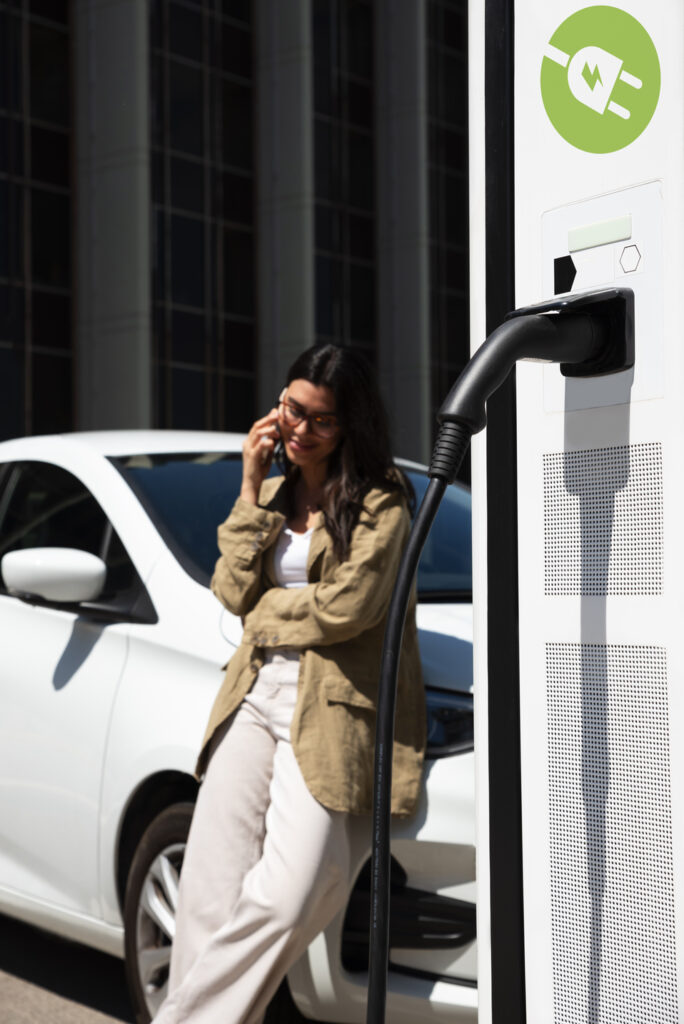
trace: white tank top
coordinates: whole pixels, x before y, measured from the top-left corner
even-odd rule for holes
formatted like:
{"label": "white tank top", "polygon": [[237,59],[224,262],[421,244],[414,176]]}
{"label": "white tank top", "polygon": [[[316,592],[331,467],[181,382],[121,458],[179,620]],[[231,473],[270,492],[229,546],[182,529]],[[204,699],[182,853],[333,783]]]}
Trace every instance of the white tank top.
{"label": "white tank top", "polygon": [[274,557],[274,565],[276,580],[279,586],[289,588],[305,586],[308,582],[307,571],[307,563],[313,527],[303,533],[295,533],[288,527],[284,525],[277,542]]}

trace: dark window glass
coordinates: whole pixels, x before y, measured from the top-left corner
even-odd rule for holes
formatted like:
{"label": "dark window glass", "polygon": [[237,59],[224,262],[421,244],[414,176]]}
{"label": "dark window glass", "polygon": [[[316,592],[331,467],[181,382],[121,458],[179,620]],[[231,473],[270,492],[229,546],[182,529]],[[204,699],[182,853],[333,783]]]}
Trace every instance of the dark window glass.
{"label": "dark window glass", "polygon": [[58,432],[73,429],[72,407],[72,361],[69,357],[46,355],[35,353],[32,359],[32,432],[37,434]]}
{"label": "dark window glass", "polygon": [[34,280],[38,283],[64,287],[68,287],[70,280],[70,220],[69,197],[34,189],[31,193],[31,223],[32,271]]}
{"label": "dark window glass", "polygon": [[198,61],[202,61],[202,21],[201,12],[182,7],[174,3],[169,3],[169,48],[171,53]]}
{"label": "dark window glass", "polygon": [[359,0],[348,0],[343,6],[347,21],[347,67],[348,71],[360,77],[370,79],[373,74],[373,15],[370,3]]}
{"label": "dark window glass", "polygon": [[349,269],[349,314],[350,318],[349,329],[351,339],[358,341],[373,341],[375,329],[375,275],[372,268],[351,265]]}
{"label": "dark window glass", "polygon": [[351,81],[347,81],[347,110],[349,123],[362,127],[372,127],[374,118],[372,89],[369,85]]}
{"label": "dark window glass", "polygon": [[171,205],[176,208],[199,212],[203,212],[204,196],[203,180],[204,169],[201,164],[178,158],[171,158]]}
{"label": "dark window glass", "polygon": [[164,141],[164,74],[165,60],[161,55],[153,54],[151,58],[151,83],[150,110],[150,120],[151,140],[153,146],[162,146]]}
{"label": "dark window glass", "polygon": [[133,565],[119,537],[111,528],[103,509],[80,480],[66,470],[47,463],[27,462],[17,464],[17,474],[10,477],[10,497],[0,528],[0,556],[8,551],[42,547],[69,547],[97,555],[105,561],[108,571],[104,591],[98,604],[128,590],[130,602],[134,600],[142,585]]}
{"label": "dark window glass", "polygon": [[454,11],[447,8],[443,13],[443,43],[448,47],[465,52],[467,48],[467,31],[466,20],[462,11]]}
{"label": "dark window glass", "polygon": [[34,346],[65,350],[71,350],[71,301],[69,296],[61,295],[33,290],[32,295],[32,338]]}
{"label": "dark window glass", "polygon": [[236,174],[224,173],[223,178],[223,198],[224,216],[226,220],[251,226],[254,218],[253,201],[253,182],[251,178]]}
{"label": "dark window glass", "polygon": [[166,218],[163,210],[157,210],[154,218],[153,261],[154,259],[153,288],[155,301],[162,301],[165,295],[166,267]]}
{"label": "dark window glass", "polygon": [[23,435],[24,431],[23,369],[23,357],[22,352],[0,345],[0,381],[2,381],[2,393],[3,397],[0,403],[0,439],[3,440]]}
{"label": "dark window glass", "polygon": [[23,175],[23,125],[21,121],[13,118],[0,117],[0,172],[18,176]]}
{"label": "dark window glass", "polygon": [[66,33],[41,24],[31,23],[29,27],[29,43],[30,103],[31,117],[67,127],[69,119],[69,61],[68,38]]}
{"label": "dark window glass", "polygon": [[466,238],[468,221],[468,197],[466,183],[458,179],[453,179],[449,176],[445,178],[444,187],[444,214],[447,237],[454,239]]}
{"label": "dark window glass", "polygon": [[244,431],[248,430],[255,418],[255,392],[254,381],[247,378],[226,376],[224,383],[224,403],[225,429],[232,431]]}
{"label": "dark window glass", "polygon": [[254,325],[227,320],[224,323],[224,361],[226,366],[232,370],[253,371],[255,367],[256,347]]}
{"label": "dark window glass", "polygon": [[150,33],[150,45],[152,49],[161,49],[163,45],[163,7],[162,0],[150,0],[150,25],[149,29]]}
{"label": "dark window glass", "polygon": [[67,134],[33,126],[31,130],[31,175],[34,180],[65,186],[69,186],[69,140]]}
{"label": "dark window glass", "polygon": [[314,142],[315,172],[315,187],[317,197],[321,199],[332,199],[334,192],[333,169],[337,164],[333,150],[333,133],[331,125],[318,119],[315,124]]}
{"label": "dark window glass", "polygon": [[372,211],[374,203],[374,179],[373,142],[370,136],[351,131],[348,134],[348,159],[349,201],[351,205]]}
{"label": "dark window glass", "polygon": [[375,249],[374,234],[374,221],[369,217],[365,217],[349,214],[348,219],[348,228],[349,234],[348,238],[349,252],[352,257],[371,260],[374,256]]}
{"label": "dark window glass", "polygon": [[164,156],[162,152],[158,150],[152,150],[151,157],[151,170],[152,194],[154,201],[161,203],[164,201],[165,191],[165,183],[164,178],[165,174],[164,161]]}
{"label": "dark window glass", "polygon": [[0,179],[0,277],[9,277],[10,257],[9,233],[7,227],[9,220],[9,194],[10,186],[7,180]]}
{"label": "dark window glass", "polygon": [[341,260],[319,255],[315,259],[316,277],[316,333],[330,337],[335,335],[340,320],[342,301],[342,265]]}
{"label": "dark window glass", "polygon": [[21,44],[21,23],[16,15],[0,11],[0,108],[19,113],[22,107]]}
{"label": "dark window glass", "polygon": [[251,77],[252,69],[252,50],[251,33],[225,21],[222,26],[222,67],[225,72],[247,78]]}
{"label": "dark window glass", "polygon": [[442,117],[449,123],[453,125],[465,126],[467,122],[467,111],[464,84],[465,78],[463,61],[460,57],[443,55],[442,64],[444,77],[442,90],[443,104]]}
{"label": "dark window glass", "polygon": [[185,305],[204,307],[204,226],[201,221],[174,215],[171,220],[172,297],[174,302]]}
{"label": "dark window glass", "polygon": [[40,547],[71,547],[100,556],[107,519],[102,509],[82,483],[70,473],[58,467],[45,463],[25,463],[20,465],[20,474],[11,494],[6,513],[0,526],[0,555],[8,551]]}
{"label": "dark window glass", "polygon": [[205,357],[204,322],[204,316],[175,310],[172,314],[172,325],[171,356],[174,361],[203,365]]}
{"label": "dark window glass", "polygon": [[225,164],[247,170],[251,169],[252,163],[252,88],[227,79],[223,83],[223,160]]}
{"label": "dark window glass", "polygon": [[201,156],[203,135],[202,131],[203,113],[202,90],[202,72],[173,61],[169,61],[170,114],[170,132],[171,148]]}
{"label": "dark window glass", "polygon": [[219,554],[216,541],[216,528],[226,518],[239,493],[243,465],[239,453],[229,454],[210,452],[146,456],[143,465],[135,458],[124,457],[112,460],[143,504],[170,549],[188,572],[207,587]]}
{"label": "dark window glass", "polygon": [[171,373],[172,395],[172,404],[171,427],[177,429],[203,429],[205,425],[205,372],[172,368]]}
{"label": "dark window glass", "polygon": [[24,293],[23,289],[4,285],[0,285],[0,342],[12,343],[16,345],[24,344]]}
{"label": "dark window glass", "polygon": [[459,289],[466,292],[468,286],[468,261],[466,252],[462,250],[449,249],[446,251],[445,270],[445,282],[447,286],[452,289]]}
{"label": "dark window glass", "polygon": [[68,0],[30,0],[29,7],[31,13],[35,14],[47,19],[64,24],[68,22]]}
{"label": "dark window glass", "polygon": [[318,203],[315,208],[315,246],[317,250],[325,250],[334,251],[339,243],[339,229],[338,222],[339,216],[338,211],[334,210],[327,206]]}
{"label": "dark window glass", "polygon": [[224,233],[224,307],[226,312],[250,316],[254,308],[254,275],[252,234],[247,232],[226,229]]}
{"label": "dark window glass", "polygon": [[234,19],[249,25],[251,21],[251,0],[222,0],[222,8],[223,14]]}
{"label": "dark window glass", "polygon": [[330,116],[335,115],[337,106],[336,101],[337,97],[333,93],[330,65],[319,60],[318,50],[316,52],[317,57],[314,67],[314,107],[315,113]]}

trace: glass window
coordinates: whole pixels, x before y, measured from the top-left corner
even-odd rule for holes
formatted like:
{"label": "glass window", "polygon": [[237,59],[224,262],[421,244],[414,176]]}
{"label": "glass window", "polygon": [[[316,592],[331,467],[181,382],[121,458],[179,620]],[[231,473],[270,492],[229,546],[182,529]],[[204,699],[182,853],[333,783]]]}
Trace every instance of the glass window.
{"label": "glass window", "polygon": [[253,244],[251,232],[226,229],[224,233],[224,302],[226,312],[250,316],[254,308],[254,269],[252,248]]}
{"label": "glass window", "polygon": [[253,178],[231,173],[223,173],[223,210],[225,220],[240,224],[251,225],[254,219],[253,200]]}
{"label": "glass window", "polygon": [[71,273],[70,262],[70,204],[68,196],[44,191],[37,189],[31,189],[31,222],[32,272],[34,280],[38,283],[61,287],[69,287]]}
{"label": "glass window", "polygon": [[171,219],[172,296],[175,303],[203,308],[204,302],[204,226],[201,221],[174,215]]}
{"label": "glass window", "polygon": [[175,208],[202,213],[204,206],[204,168],[202,164],[174,157],[171,161],[171,205]]}
{"label": "glass window", "polygon": [[65,127],[69,124],[69,69],[68,36],[65,32],[32,22],[29,28],[29,62],[31,117]]}
{"label": "glass window", "polygon": [[23,355],[21,351],[0,344],[0,379],[2,383],[3,400],[0,404],[0,441],[20,436],[24,433],[24,406],[23,383],[24,378]]}
{"label": "glass window", "polygon": [[69,186],[69,139],[67,134],[34,126],[31,129],[31,175],[34,180],[65,186]]}
{"label": "glass window", "polygon": [[256,352],[255,330],[253,323],[248,323],[224,320],[224,362],[226,367],[235,370],[253,372],[255,368]]}
{"label": "glass window", "polygon": [[32,334],[34,346],[46,348],[65,350],[71,350],[71,303],[70,296],[40,291],[36,289],[32,293]]}
{"label": "glass window", "polygon": [[224,71],[230,74],[250,78],[252,73],[251,33],[231,23],[224,22],[222,26],[222,66]]}
{"label": "glass window", "polygon": [[202,128],[203,116],[202,73],[200,69],[191,68],[174,61],[169,61],[170,121],[170,134],[171,148],[177,150],[198,155],[202,154],[203,138]]}
{"label": "glass window", "polygon": [[194,11],[174,3],[169,3],[169,48],[171,53],[198,61],[202,61],[202,22],[201,11]]}
{"label": "glass window", "polygon": [[349,268],[349,311],[350,321],[349,328],[351,338],[358,341],[372,341],[375,333],[375,275],[372,268],[351,264]]}
{"label": "glass window", "polygon": [[249,378],[225,376],[224,381],[224,412],[226,429],[233,431],[244,431],[248,430],[255,418],[256,402],[254,380]]}
{"label": "glass window", "polygon": [[104,560],[108,569],[105,591],[98,603],[128,591],[134,596],[143,586],[124,547],[100,505],[80,480],[60,467],[41,462],[25,462],[14,465],[8,480],[3,502],[4,511],[0,524],[0,557],[9,551],[41,547],[69,547],[95,554]]}
{"label": "glass window", "polygon": [[247,170],[252,167],[252,87],[226,79],[223,83],[223,162],[228,165]]}
{"label": "glass window", "polygon": [[172,324],[171,357],[174,361],[203,365],[205,360],[204,315],[174,310],[171,319]]}
{"label": "glass window", "polygon": [[242,465],[239,453],[211,452],[163,455],[144,455],[116,458],[112,460],[145,508],[172,552],[192,577],[208,586],[218,555],[216,535],[218,525],[227,517],[239,493],[242,475]]}
{"label": "glass window", "polygon": [[172,367],[171,372],[171,400],[172,404],[171,427],[175,429],[202,429],[206,426],[205,413],[206,406],[205,375],[203,370],[183,369]]}
{"label": "glass window", "polygon": [[58,432],[73,429],[72,372],[72,357],[34,353],[32,361],[32,432],[37,434]]}
{"label": "glass window", "polygon": [[[419,563],[417,578],[419,593],[422,599],[454,598],[468,601],[472,599],[472,573],[471,498],[469,489],[459,484],[448,486],[432,526]],[[408,471],[407,475],[415,487],[417,507],[424,496],[429,480],[424,473]]]}

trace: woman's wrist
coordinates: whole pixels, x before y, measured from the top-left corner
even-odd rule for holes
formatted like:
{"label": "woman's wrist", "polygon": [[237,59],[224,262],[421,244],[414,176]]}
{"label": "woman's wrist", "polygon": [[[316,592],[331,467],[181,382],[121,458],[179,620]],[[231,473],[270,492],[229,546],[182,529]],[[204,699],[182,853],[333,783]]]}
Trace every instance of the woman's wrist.
{"label": "woman's wrist", "polygon": [[245,501],[256,506],[258,502],[258,498],[259,488],[251,481],[243,479],[240,492],[240,498]]}

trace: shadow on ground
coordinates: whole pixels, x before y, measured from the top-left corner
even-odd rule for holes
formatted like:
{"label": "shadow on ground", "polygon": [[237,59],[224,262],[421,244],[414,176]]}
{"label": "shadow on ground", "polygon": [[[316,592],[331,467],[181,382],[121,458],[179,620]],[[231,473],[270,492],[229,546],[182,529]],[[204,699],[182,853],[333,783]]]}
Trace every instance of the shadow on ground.
{"label": "shadow on ground", "polygon": [[107,1015],[114,1020],[131,1024],[134,1018],[126,987],[123,961],[85,946],[63,940],[4,916],[0,915],[0,970],[57,995]]}

